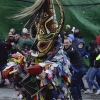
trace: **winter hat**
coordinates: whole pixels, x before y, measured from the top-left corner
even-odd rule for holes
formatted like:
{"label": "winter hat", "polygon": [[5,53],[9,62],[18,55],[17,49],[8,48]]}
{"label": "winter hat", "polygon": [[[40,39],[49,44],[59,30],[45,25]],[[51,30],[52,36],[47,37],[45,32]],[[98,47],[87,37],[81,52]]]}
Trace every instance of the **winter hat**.
{"label": "winter hat", "polygon": [[14,28],[12,28],[11,27],[10,32],[14,34],[16,32]]}
{"label": "winter hat", "polygon": [[75,39],[73,34],[69,34],[68,37],[73,41]]}
{"label": "winter hat", "polygon": [[15,29],[13,28],[11,28],[8,34],[9,36],[13,36],[15,33]]}

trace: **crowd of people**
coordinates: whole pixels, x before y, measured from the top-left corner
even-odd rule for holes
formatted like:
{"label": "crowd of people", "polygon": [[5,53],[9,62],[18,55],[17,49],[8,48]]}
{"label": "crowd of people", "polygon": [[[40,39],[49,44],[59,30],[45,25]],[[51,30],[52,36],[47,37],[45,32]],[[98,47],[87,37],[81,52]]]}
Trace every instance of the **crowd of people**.
{"label": "crowd of people", "polygon": [[[0,41],[0,48],[1,46],[0,51],[0,67],[1,75],[2,75],[2,71],[5,64],[7,64],[7,59],[11,57],[9,56],[17,52],[21,52],[22,53],[24,49],[30,50],[30,49],[34,42],[34,39],[29,32],[27,28],[23,28],[21,33],[17,32],[15,32],[17,31],[13,28],[12,27],[8,33],[8,37],[4,40],[6,41]],[[1,87],[5,82],[5,80],[2,76],[0,85]]]}
{"label": "crowd of people", "polygon": [[[69,58],[70,62],[70,70],[72,75],[71,78],[71,82],[70,87],[71,94],[74,100],[82,100],[81,90],[84,90],[84,93],[93,93],[93,86],[95,86],[97,91],[95,94],[100,94],[100,47],[98,41],[94,39],[95,40],[90,41],[89,45],[87,49],[85,47],[85,43],[83,38],[80,33],[80,29],[73,27],[71,30],[70,25],[66,25],[66,31],[62,33],[59,35],[62,39],[62,43],[64,46],[64,52],[65,52],[67,57]],[[34,43],[35,39],[32,37],[27,28],[23,28],[21,34],[17,32],[16,31],[13,27],[12,30],[11,28],[8,34],[8,38],[4,41],[6,42],[0,41],[0,67],[1,75],[2,75],[3,66],[7,63],[7,59],[9,58],[11,54],[15,53],[18,51],[22,53],[23,53],[22,51],[26,49],[26,50],[30,50],[32,46]],[[83,58],[87,58],[91,59],[89,60],[90,66],[89,64],[89,69],[86,69],[85,65],[83,61]],[[84,83],[82,79],[84,75],[85,77],[88,85],[88,89],[87,90],[85,86],[84,87]],[[3,86],[5,82],[5,79],[1,76],[1,81],[0,86]]]}
{"label": "crowd of people", "polygon": [[[71,85],[73,86],[72,87],[74,86],[75,89],[77,89],[77,90],[78,91],[74,90],[73,89],[74,93],[79,93],[78,94],[79,98],[80,97],[80,93],[78,89],[79,88],[75,88],[77,87],[78,83],[77,82],[80,82],[80,86],[84,89],[84,93],[93,93],[93,86],[95,86],[97,91],[95,94],[100,94],[100,82],[99,77],[100,69],[99,71],[100,62],[99,57],[100,51],[100,47],[99,43],[100,39],[98,35],[97,38],[91,41],[90,42],[88,48],[86,47],[85,49],[85,43],[82,36],[80,34],[79,29],[75,29],[73,26],[73,29],[71,31],[66,31],[64,36],[64,40],[65,50],[68,54],[68,55],[70,59],[70,61],[76,69],[78,69],[81,74],[77,73],[76,74],[74,73],[71,79],[72,83],[75,83]],[[82,57],[83,59],[83,57],[88,58],[89,58],[89,70],[88,68],[86,72],[86,69],[84,65]],[[84,75],[88,85],[88,89],[86,90],[82,81],[83,80],[81,80]],[[67,24],[66,26],[67,30],[68,30],[69,26]],[[72,94],[72,95],[76,96],[77,95]],[[77,99],[76,99],[74,100],[79,100]],[[67,38],[66,36],[67,34]],[[69,40],[68,38],[69,36]],[[79,78],[80,76],[80,80]],[[66,50],[67,48],[67,51]],[[78,52],[75,52],[76,51]],[[75,82],[76,81],[76,84]]]}

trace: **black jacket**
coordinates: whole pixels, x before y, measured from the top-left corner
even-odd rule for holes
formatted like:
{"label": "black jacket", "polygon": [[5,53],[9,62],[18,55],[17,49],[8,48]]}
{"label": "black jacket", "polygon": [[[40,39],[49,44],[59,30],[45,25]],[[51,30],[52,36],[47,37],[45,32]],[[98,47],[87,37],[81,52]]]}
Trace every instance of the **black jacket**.
{"label": "black jacket", "polygon": [[95,60],[94,63],[94,67],[96,68],[100,68],[100,60]]}
{"label": "black jacket", "polygon": [[5,64],[7,63],[8,56],[7,49],[5,47],[5,43],[4,42],[0,40],[0,67],[1,67]]}
{"label": "black jacket", "polygon": [[68,49],[64,49],[64,50],[68,55],[70,59],[71,64],[72,63],[75,68],[80,68],[84,67],[84,65],[81,54],[80,53],[77,48],[76,48],[72,45],[70,45]]}
{"label": "black jacket", "polygon": [[[94,67],[99,66],[98,65],[97,63],[96,66],[95,66],[94,61],[95,63],[96,58],[99,54],[100,51],[98,51],[100,50],[96,51],[92,49],[93,50],[90,50],[89,54],[90,52],[90,67]],[[98,61],[97,62],[98,64]]]}

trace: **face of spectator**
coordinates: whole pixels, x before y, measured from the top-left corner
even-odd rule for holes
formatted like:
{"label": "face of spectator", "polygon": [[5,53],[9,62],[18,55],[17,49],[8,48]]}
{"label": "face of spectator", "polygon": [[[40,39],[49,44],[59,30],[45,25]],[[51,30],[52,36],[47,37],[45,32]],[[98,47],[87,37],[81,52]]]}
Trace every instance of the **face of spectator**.
{"label": "face of spectator", "polygon": [[83,43],[79,43],[78,48],[83,48]]}
{"label": "face of spectator", "polygon": [[9,36],[9,39],[12,40],[15,38],[13,36]]}
{"label": "face of spectator", "polygon": [[14,36],[14,40],[17,41],[19,39],[20,35],[16,34]]}
{"label": "face of spectator", "polygon": [[30,37],[30,35],[26,34],[28,35],[23,34],[22,37],[24,39],[29,39]]}
{"label": "face of spectator", "polygon": [[79,31],[79,29],[75,29],[74,32],[74,33],[78,33]]}
{"label": "face of spectator", "polygon": [[23,39],[27,39],[27,36],[23,35],[22,36]]}
{"label": "face of spectator", "polygon": [[70,40],[69,39],[65,39],[64,41],[64,45],[65,49],[68,49],[71,44],[72,44]]}

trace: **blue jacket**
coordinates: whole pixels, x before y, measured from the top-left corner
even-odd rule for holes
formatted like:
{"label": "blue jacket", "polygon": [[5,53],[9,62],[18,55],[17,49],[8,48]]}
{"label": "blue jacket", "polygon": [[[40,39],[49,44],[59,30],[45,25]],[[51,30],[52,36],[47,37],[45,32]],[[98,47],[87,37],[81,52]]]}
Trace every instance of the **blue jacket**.
{"label": "blue jacket", "polygon": [[[85,47],[85,43],[84,40],[80,39],[82,40],[78,40],[77,44],[77,47],[79,51],[80,52],[82,57],[87,56],[88,58],[89,54],[87,51],[86,52],[84,45]],[[78,47],[78,45],[81,43],[83,43],[83,47],[81,48]]]}

